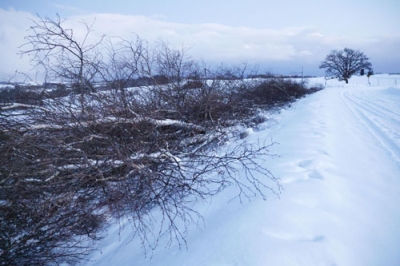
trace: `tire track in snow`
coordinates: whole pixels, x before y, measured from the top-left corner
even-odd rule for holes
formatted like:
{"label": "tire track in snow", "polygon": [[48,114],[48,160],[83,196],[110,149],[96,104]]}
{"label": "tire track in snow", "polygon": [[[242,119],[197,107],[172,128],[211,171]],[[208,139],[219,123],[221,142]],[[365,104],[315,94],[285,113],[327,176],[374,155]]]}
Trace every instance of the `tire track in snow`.
{"label": "tire track in snow", "polygon": [[[389,103],[385,102],[381,105],[370,103],[364,101],[361,103],[356,103],[359,109],[363,110],[363,114],[367,116],[377,127],[381,129],[382,132],[385,132],[388,137],[395,143],[397,138],[397,146],[400,147],[400,125],[399,120],[400,114],[396,114],[395,112],[381,106]],[[354,102],[354,97],[353,100]]]}
{"label": "tire track in snow", "polygon": [[[381,101],[382,99],[378,101],[374,101],[374,98],[368,99],[365,94],[361,97],[357,97],[354,92],[344,91],[341,94],[342,98],[347,106],[361,121],[378,141],[381,145],[390,155],[395,162],[400,164],[400,146],[396,137],[397,133],[395,128],[400,126],[400,115],[394,111],[387,108],[382,104],[396,106],[396,102],[385,101]],[[373,96],[370,92],[370,97]]]}
{"label": "tire track in snow", "polygon": [[[376,97],[371,99],[366,98],[362,99],[364,100],[363,102],[364,106],[369,106],[367,107],[375,110],[376,112],[386,116],[387,115],[392,115],[396,116],[400,115],[400,114],[389,108],[388,108],[384,106],[392,102],[384,101]],[[353,97],[355,97],[354,94]]]}
{"label": "tire track in snow", "polygon": [[[369,95],[365,95],[365,93],[359,93],[362,95],[354,95],[354,93],[351,93],[352,99],[362,99],[362,105],[360,106],[363,110],[367,110],[370,115],[373,114],[375,122],[382,124],[381,125],[385,124],[387,129],[393,129],[393,125],[399,125],[398,121],[400,116],[400,97],[391,101],[389,100],[385,100],[379,97],[375,96],[370,92]],[[380,89],[374,93],[378,92],[382,92]],[[349,91],[347,95],[349,97],[350,93]],[[389,121],[391,125],[387,125]]]}

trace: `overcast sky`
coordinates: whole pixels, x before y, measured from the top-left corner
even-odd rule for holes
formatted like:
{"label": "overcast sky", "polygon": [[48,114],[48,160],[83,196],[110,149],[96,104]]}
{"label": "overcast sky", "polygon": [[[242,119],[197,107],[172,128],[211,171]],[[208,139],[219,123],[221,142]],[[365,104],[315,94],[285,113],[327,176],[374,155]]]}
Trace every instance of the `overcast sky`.
{"label": "overcast sky", "polygon": [[362,51],[369,57],[375,72],[400,72],[400,0],[280,0],[276,1],[266,0],[203,0],[199,1],[179,0],[114,0],[110,1],[92,0],[0,0],[0,81],[8,78],[15,70],[28,71],[27,59],[22,59],[17,55],[18,47],[24,42],[23,37],[27,35],[27,30],[32,23],[29,19],[37,16],[54,18],[57,13],[66,20],[67,25],[74,28],[79,26],[79,21],[84,20],[91,23],[95,18],[96,34],[106,34],[110,36],[119,36],[129,39],[135,34],[150,42],[163,40],[177,47],[186,46],[193,57],[212,63],[238,64],[245,62],[258,65],[261,71],[265,71],[284,74],[299,73],[304,68],[304,74],[323,75],[323,71],[318,68],[319,64],[332,49],[350,48]]}

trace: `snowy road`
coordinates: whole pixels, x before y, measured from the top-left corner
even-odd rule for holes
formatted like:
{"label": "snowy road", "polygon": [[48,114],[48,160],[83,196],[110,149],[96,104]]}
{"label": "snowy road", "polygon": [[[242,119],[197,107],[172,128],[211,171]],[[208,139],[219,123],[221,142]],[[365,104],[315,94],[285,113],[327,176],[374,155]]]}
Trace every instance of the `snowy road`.
{"label": "snowy road", "polygon": [[279,199],[272,196],[265,201],[258,197],[248,202],[229,201],[235,193],[234,188],[229,188],[210,203],[198,206],[205,219],[205,227],[201,230],[193,227],[188,234],[188,250],[180,249],[174,244],[166,250],[163,245],[154,251],[152,258],[145,258],[137,242],[129,242],[128,230],[123,230],[119,238],[116,234],[118,230],[111,228],[108,237],[101,242],[99,247],[102,253],[96,252],[91,255],[92,265],[246,265],[289,266],[293,265],[362,266],[400,266],[400,89],[396,87],[400,76],[386,76],[371,77],[372,86],[368,86],[365,78],[353,78],[347,86],[330,80],[326,89],[299,101],[290,108],[282,111],[273,118],[276,123],[269,122],[262,130],[256,131],[246,139],[250,142],[273,138],[279,145],[274,146],[273,152],[281,156],[274,158],[265,158],[265,164],[282,182],[284,189]]}

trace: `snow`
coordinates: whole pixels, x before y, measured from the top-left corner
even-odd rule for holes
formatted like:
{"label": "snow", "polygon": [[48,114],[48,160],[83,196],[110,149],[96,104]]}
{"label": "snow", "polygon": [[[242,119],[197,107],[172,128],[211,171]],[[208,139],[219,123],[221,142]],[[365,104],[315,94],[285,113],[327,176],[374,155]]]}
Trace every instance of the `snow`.
{"label": "snow", "polygon": [[162,238],[156,250],[145,255],[138,240],[132,240],[129,222],[121,230],[118,224],[110,226],[105,237],[84,264],[89,265],[265,265],[273,266],[288,265],[336,265],[345,266],[400,265],[400,89],[397,85],[400,75],[373,75],[368,82],[367,77],[354,77],[346,84],[333,80],[326,81],[322,78],[310,79],[310,83],[326,84],[326,89],[306,97],[275,114],[260,127],[247,130],[247,137],[236,141],[258,142],[272,139],[279,144],[273,146],[271,151],[279,156],[265,158],[265,165],[277,177],[281,179],[283,190],[279,197],[270,194],[266,201],[259,196],[247,201],[232,200],[238,191],[231,186],[208,202],[197,203],[196,208],[204,217],[204,223],[188,228],[186,248],[174,243],[167,245]]}

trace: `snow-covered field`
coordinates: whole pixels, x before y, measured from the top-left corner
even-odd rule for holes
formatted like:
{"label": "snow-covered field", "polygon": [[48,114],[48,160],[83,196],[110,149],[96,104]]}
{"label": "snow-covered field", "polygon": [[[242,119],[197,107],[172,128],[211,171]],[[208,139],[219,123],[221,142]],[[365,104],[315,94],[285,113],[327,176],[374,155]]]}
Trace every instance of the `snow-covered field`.
{"label": "snow-covered field", "polygon": [[118,224],[111,226],[105,238],[99,243],[98,250],[91,253],[84,265],[252,265],[285,266],[289,265],[388,266],[400,265],[400,75],[375,75],[370,78],[370,86],[367,77],[354,77],[347,83],[319,78],[311,79],[310,83],[320,83],[326,85],[326,89],[302,99],[291,106],[272,115],[270,119],[249,135],[244,141],[254,142],[272,139],[280,144],[273,146],[271,151],[280,157],[265,157],[265,164],[275,176],[281,179],[283,190],[279,198],[271,193],[265,202],[260,196],[248,201],[231,200],[237,192],[234,187],[230,187],[210,201],[201,203],[195,208],[204,216],[204,224],[190,228],[187,235],[187,248],[181,247],[177,243],[167,246],[161,241],[157,249],[145,256],[137,240],[132,240],[129,223],[121,231]]}

